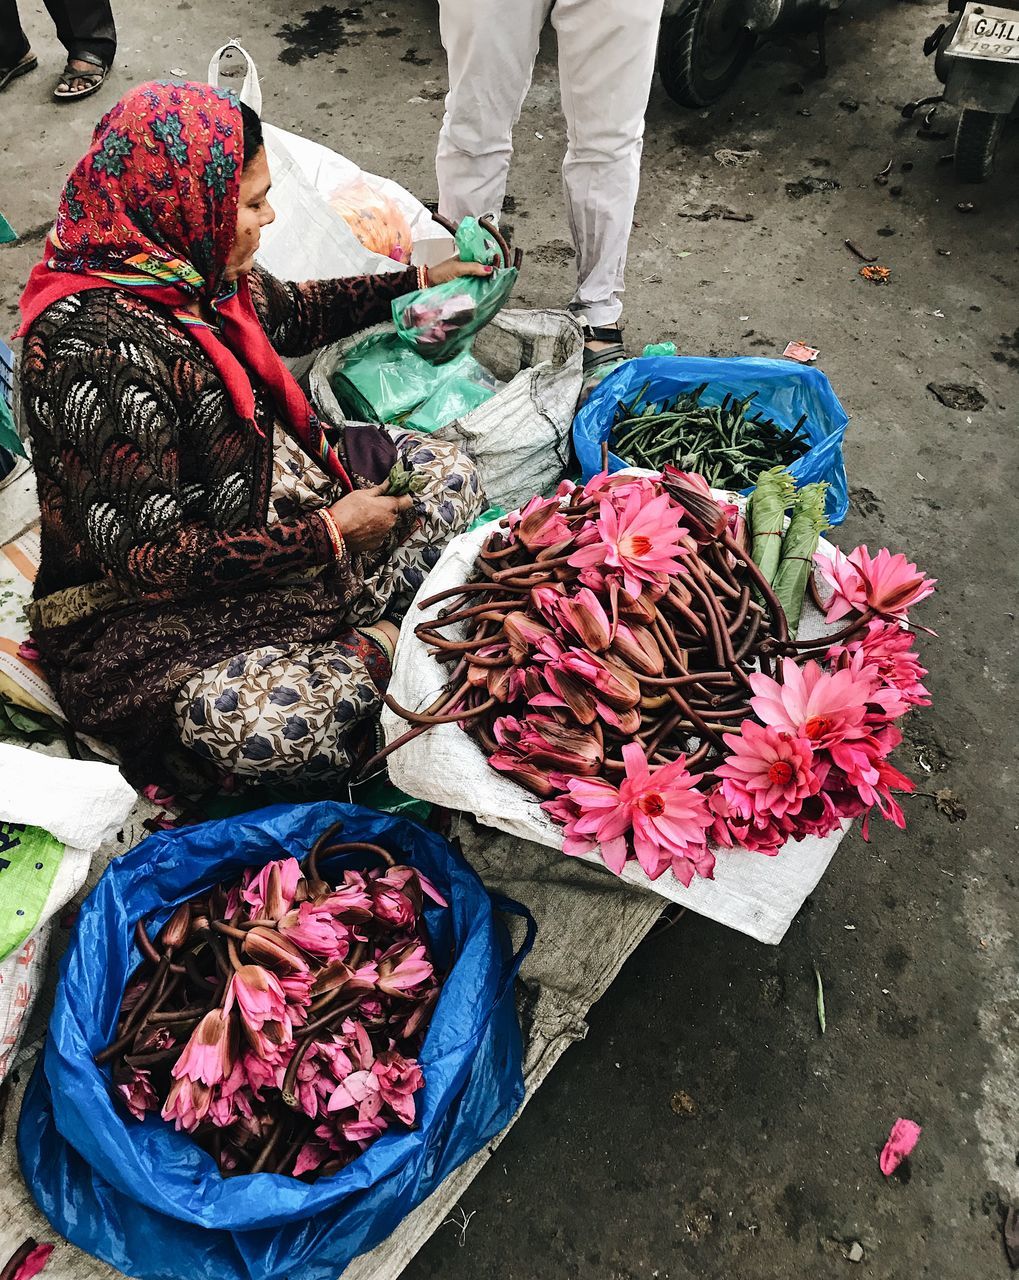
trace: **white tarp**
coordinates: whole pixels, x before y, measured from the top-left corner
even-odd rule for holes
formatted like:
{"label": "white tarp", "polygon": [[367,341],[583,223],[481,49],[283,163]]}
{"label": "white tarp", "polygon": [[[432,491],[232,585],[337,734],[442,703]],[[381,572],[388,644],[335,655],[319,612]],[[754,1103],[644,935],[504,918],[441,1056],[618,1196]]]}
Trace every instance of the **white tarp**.
{"label": "white tarp", "polygon": [[[850,824],[846,822],[841,830],[824,839],[809,837],[798,843],[788,842],[774,858],[743,850],[718,850],[714,880],[696,878],[687,889],[668,872],[650,885],[637,864],[628,862],[622,878],[771,945],[780,942],[799,908],[821,878]],[[397,750],[388,760],[392,781],[410,795],[450,808],[474,813],[478,821],[557,851],[562,849],[562,830],[541,811],[539,800],[503,774],[490,768],[479,745],[455,723],[436,726]],[[413,633],[419,623],[436,618],[445,601],[422,611],[416,603],[472,577],[477,552],[494,527],[487,524],[463,534],[450,543],[420,589],[400,633],[389,691],[397,703],[414,711],[431,705],[446,685],[448,671]],[[799,631],[801,638],[813,638],[824,633],[823,618],[807,601]],[[386,708],[381,719],[386,741],[391,741],[409,727],[399,716]],[[834,548],[822,541],[821,550],[831,555]],[[587,856],[601,865],[598,855]],[[445,634],[459,638],[453,629]]]}

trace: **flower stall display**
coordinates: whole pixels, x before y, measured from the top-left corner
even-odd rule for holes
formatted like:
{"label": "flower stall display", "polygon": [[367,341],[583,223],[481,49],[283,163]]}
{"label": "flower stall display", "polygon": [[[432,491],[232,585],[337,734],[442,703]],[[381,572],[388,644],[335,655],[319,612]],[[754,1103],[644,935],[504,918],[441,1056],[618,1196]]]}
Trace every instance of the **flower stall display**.
{"label": "flower stall display", "polygon": [[[435,725],[456,725],[477,744],[491,768],[527,790],[559,829],[565,853],[598,857],[617,875],[636,865],[649,881],[668,875],[685,886],[713,876],[719,859],[735,848],[772,856],[789,844],[836,835],[859,817],[866,836],[872,811],[902,827],[905,819],[895,797],[913,786],[889,759],[902,737],[897,724],[911,707],[930,703],[907,614],[935,588],[903,555],[866,550],[815,556],[822,587],[813,586],[835,631],[824,636],[791,635],[786,614],[798,615],[822,525],[824,493],[816,484],[778,498],[778,526],[750,532],[738,506],[716,501],[703,479],[667,468],[659,475],[598,475],[581,489],[565,482],[553,498],[536,498],[484,537],[467,580],[423,596],[418,608],[432,612],[412,636],[446,666],[449,681],[429,706],[410,708],[387,695],[388,708],[411,724],[379,754],[390,755]],[[781,525],[790,500],[794,508],[784,552]],[[766,573],[750,551],[768,547]],[[758,511],[774,522],[773,502],[762,501]],[[462,807],[478,811],[474,796],[464,796]],[[785,609],[770,580],[781,585]]]}
{"label": "flower stall display", "polygon": [[[446,905],[426,878],[410,866],[397,866],[388,851],[369,842],[337,843],[335,826],[321,836],[302,866],[293,856],[273,861],[178,906],[153,943],[140,920],[134,934],[145,959],[124,991],[116,1038],[95,1060],[112,1063],[112,1080],[121,1105],[139,1121],[150,1111],[189,1134],[212,1155],[224,1174],[275,1172],[309,1179],[334,1173],[354,1159],[390,1127],[409,1129],[415,1122],[415,1095],[425,1082],[416,1058],[440,991],[421,917],[426,896]],[[385,865],[368,871],[346,870],[337,884],[326,883],[318,873],[319,860],[352,851],[376,856]]]}

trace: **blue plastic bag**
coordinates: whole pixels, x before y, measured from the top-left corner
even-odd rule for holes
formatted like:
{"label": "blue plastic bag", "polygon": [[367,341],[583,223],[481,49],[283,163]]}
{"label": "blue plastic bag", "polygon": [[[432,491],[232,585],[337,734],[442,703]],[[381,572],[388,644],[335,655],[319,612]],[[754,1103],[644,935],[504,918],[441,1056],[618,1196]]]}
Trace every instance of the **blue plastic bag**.
{"label": "blue plastic bag", "polygon": [[[534,937],[534,922],[522,906],[489,894],[475,873],[446,840],[410,821],[351,805],[325,802],[302,806],[276,806],[235,818],[157,834],[111,864],[82,909],[64,960],[45,1051],[27,1090],[18,1130],[19,1160],[29,1188],[49,1221],[73,1243],[140,1280],[334,1280],[355,1256],[374,1247],[454,1169],[506,1125],[522,1101],[521,1043],[511,982]],[[155,912],[160,924],[180,902],[252,865],[290,855],[302,858],[325,827],[343,820],[343,839],[377,842],[426,875],[451,905],[426,907],[425,921],[437,965],[450,967],[419,1057],[425,1083],[417,1098],[417,1126],[411,1132],[390,1130],[347,1167],[310,1185],[286,1176],[264,1173],[223,1179],[210,1155],[154,1114],[137,1123],[113,1103],[108,1067],[98,1068],[92,1058],[113,1036],[122,991],[139,958],[133,939],[134,922]],[[514,957],[496,907],[526,917],[527,939]],[[362,854],[323,860],[322,871],[367,865]]]}
{"label": "blue plastic bag", "polygon": [[[610,374],[594,391],[574,420],[573,441],[585,482],[602,469],[601,446],[608,436],[621,404],[631,404],[646,383],[650,385],[637,407],[662,402],[707,383],[701,403],[717,406],[727,394],[742,397],[757,389],[754,407],[790,429],[805,414],[804,429],[813,443],[811,449],[788,468],[798,484],[827,481],[826,515],[831,526],[842,523],[848,511],[848,485],[842,449],[848,417],[822,370],[782,360],[750,357],[722,358],[654,356],[629,360]],[[610,452],[609,471],[616,471],[628,465]]]}

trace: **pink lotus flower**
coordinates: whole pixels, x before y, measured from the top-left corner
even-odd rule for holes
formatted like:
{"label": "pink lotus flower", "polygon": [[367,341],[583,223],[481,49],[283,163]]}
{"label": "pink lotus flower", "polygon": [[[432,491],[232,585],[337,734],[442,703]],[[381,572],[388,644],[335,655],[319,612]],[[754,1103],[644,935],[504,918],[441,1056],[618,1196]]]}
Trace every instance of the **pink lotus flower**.
{"label": "pink lotus flower", "polygon": [[723,734],[724,740],[732,753],[714,772],[723,779],[723,792],[727,801],[739,812],[747,816],[757,814],[778,819],[798,812],[804,799],[818,791],[820,783],[812,770],[813,755],[809,741],[747,719],[742,722],[741,733]]}
{"label": "pink lotus flower", "polygon": [[425,945],[405,946],[398,944],[384,953],[378,960],[378,989],[385,994],[403,996],[408,994],[432,977],[433,967],[427,957]]}
{"label": "pink lotus flower", "polygon": [[176,1130],[191,1132],[198,1126],[208,1113],[211,1099],[211,1090],[206,1086],[183,1075],[171,1085],[166,1101],[161,1110],[163,1120],[172,1121]]}
{"label": "pink lotus flower", "polygon": [[350,931],[342,924],[338,924],[328,907],[313,902],[303,902],[295,909],[290,911],[279,919],[278,930],[283,937],[309,954],[321,957],[329,961],[346,958],[350,948]]}
{"label": "pink lotus flower", "polygon": [[303,1024],[307,1019],[307,1008],[311,1001],[311,992],[317,976],[308,970],[303,972],[280,975],[276,978],[286,997],[288,1015],[294,1025]]}
{"label": "pink lotus flower", "polygon": [[301,875],[300,865],[294,857],[269,862],[250,878],[239,896],[251,908],[252,917],[265,916],[275,921],[291,909]]}
{"label": "pink lotus flower", "polygon": [[726,799],[721,783],[706,796],[713,819],[708,837],[715,843],[724,848],[742,848],[768,856],[775,856],[786,841],[787,836],[782,827],[768,816],[752,813],[745,815]]}
{"label": "pink lotus flower", "polygon": [[921,1126],[911,1120],[899,1117],[895,1122],[880,1155],[879,1164],[881,1172],[888,1178],[914,1150],[922,1130]]}
{"label": "pink lotus flower", "polygon": [[375,881],[370,887],[374,913],[377,919],[394,928],[409,928],[413,926],[418,916],[411,898],[399,888],[381,881]]}
{"label": "pink lotus flower", "polygon": [[571,529],[561,513],[558,498],[544,499],[536,495],[517,513],[511,514],[508,521],[509,529],[529,551],[536,551],[544,547],[554,546],[571,538]]}
{"label": "pink lotus flower", "polygon": [[843,666],[857,662],[876,671],[883,684],[897,691],[906,707],[931,705],[930,693],[921,682],[928,672],[920,663],[918,654],[912,649],[912,634],[900,625],[876,619],[870,622],[863,638],[844,644],[837,644],[828,650],[826,658]]}
{"label": "pink lotus flower", "polygon": [[685,756],[651,770],[640,744],[628,742],[621,750],[626,769],[620,788],[620,802],[630,810],[634,851],[638,861],[650,879],[655,879],[671,866],[674,875],[688,888],[695,874],[712,879],[715,859],[707,850],[705,833],[712,821],[705,797],[686,768]]}
{"label": "pink lotus flower", "polygon": [[198,1024],[183,1051],[172,1068],[171,1074],[176,1080],[185,1077],[209,1086],[217,1085],[231,1074],[236,1048],[236,1027],[229,1013],[220,1008],[209,1010]]}
{"label": "pink lotus flower", "polygon": [[145,1114],[150,1111],[158,1111],[160,1107],[158,1096],[151,1083],[151,1072],[146,1069],[132,1069],[130,1079],[115,1086],[121,1095],[130,1114],[140,1121],[144,1119]]}
{"label": "pink lotus flower", "polygon": [[618,504],[622,493],[603,498],[600,503],[600,514],[596,523],[598,538],[589,545],[584,545],[570,557],[569,564],[581,569],[605,566],[621,574],[624,588],[634,596],[638,596],[644,582],[660,583],[663,577],[680,572],[682,566],[678,558],[684,551],[682,543],[686,536],[679,523],[677,507],[665,493],[649,496],[655,491],[633,486],[625,490],[625,502]]}
{"label": "pink lotus flower", "polygon": [[800,667],[793,659],[782,660],[783,683],[763,674],[751,675],[750,680],[754,695],[749,704],[761,721],[793,736],[807,739],[816,751],[848,738],[865,736],[867,730],[864,726],[867,704],[877,684],[876,674],[865,669],[858,673],[845,669],[830,674],[813,660]]}
{"label": "pink lotus flower", "polygon": [[242,1025],[258,1055],[265,1057],[273,1045],[278,1045],[291,1038],[292,1026],[284,990],[275,975],[258,965],[245,965],[235,971],[228,984],[223,1007],[224,1013],[229,1013],[236,1002]]}
{"label": "pink lotus flower", "polygon": [[413,1125],[415,1118],[414,1094],[424,1085],[424,1077],[416,1061],[406,1058],[393,1050],[379,1055],[372,1069],[377,1079],[381,1099],[404,1124]]}
{"label": "pink lotus flower", "polygon": [[631,826],[630,815],[621,804],[618,788],[604,779],[564,778],[566,793],[544,803],[541,807],[551,818],[565,828],[563,850],[569,856],[581,856],[598,850],[605,865],[617,875],[622,874],[629,852],[625,837]]}
{"label": "pink lotus flower", "polygon": [[565,826],[564,853],[577,856],[599,849],[604,863],[617,874],[621,874],[630,850],[626,837],[632,840],[633,851],[645,873],[654,880],[671,865],[675,875],[687,886],[696,873],[710,878],[715,861],[706,848],[705,833],[712,820],[706,801],[685,766],[685,758],[651,771],[640,745],[630,742],[621,749],[627,772],[618,788],[603,779],[566,778],[566,794],[541,806],[553,819]]}
{"label": "pink lotus flower", "polygon": [[371,898],[367,890],[367,880],[359,873],[347,871],[344,876],[344,883],[336,888],[324,898],[319,899],[318,905],[326,909],[336,918],[349,923],[371,919],[372,905]]}
{"label": "pink lotus flower", "polygon": [[936,580],[927,579],[902,553],[894,554],[883,548],[872,558],[866,546],[859,546],[846,556],[836,548],[834,561],[820,554],[815,554],[815,561],[823,576],[834,588],[834,595],[828,607],[826,620],[831,623],[853,612],[863,612],[868,609],[885,618],[902,621],[910,607],[931,595],[936,588]]}

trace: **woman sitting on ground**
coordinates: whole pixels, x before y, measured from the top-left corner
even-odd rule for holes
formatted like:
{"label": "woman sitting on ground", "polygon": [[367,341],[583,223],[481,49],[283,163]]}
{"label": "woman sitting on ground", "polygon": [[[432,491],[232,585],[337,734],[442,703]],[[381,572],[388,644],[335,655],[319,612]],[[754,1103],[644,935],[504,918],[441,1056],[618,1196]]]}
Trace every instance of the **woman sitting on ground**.
{"label": "woman sitting on ground", "polygon": [[[116,746],[130,775],[145,781],[197,774],[335,782],[376,749],[377,720],[401,618],[443,545],[473,520],[484,504],[475,468],[454,446],[361,423],[338,431],[319,421],[279,355],[299,356],[387,318],[392,300],[420,286],[418,271],[284,285],[253,265],[261,229],[275,217],[267,200],[270,178],[258,118],[229,92],[195,84],[147,84],[132,91],[100,122],[91,148],[66,183],[53,232],[23,296],[22,401],[33,445],[42,517],[42,558],[30,620],[44,666],[73,728]],[[414,496],[386,496],[390,471],[398,460],[425,482]],[[433,283],[486,270],[452,258],[429,272]]]}

